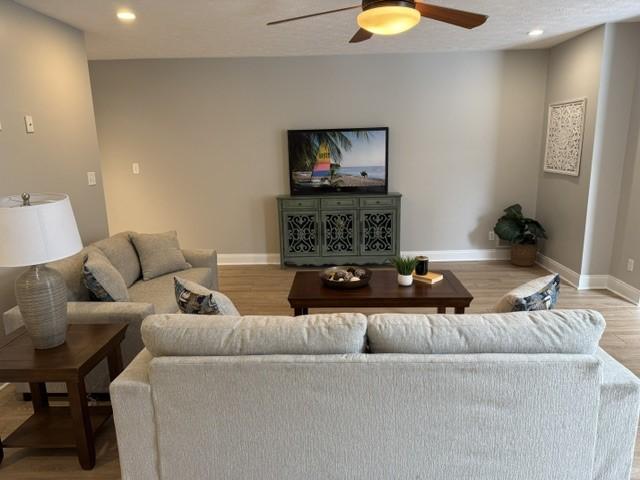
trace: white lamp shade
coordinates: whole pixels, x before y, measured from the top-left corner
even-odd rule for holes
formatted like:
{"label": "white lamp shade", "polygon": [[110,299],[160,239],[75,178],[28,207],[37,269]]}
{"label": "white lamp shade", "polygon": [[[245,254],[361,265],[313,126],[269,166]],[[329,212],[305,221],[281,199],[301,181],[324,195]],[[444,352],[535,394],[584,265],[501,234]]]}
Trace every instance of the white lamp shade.
{"label": "white lamp shade", "polygon": [[66,194],[57,194],[53,193],[41,194],[36,193],[29,196],[31,205],[23,206],[23,201],[20,195],[0,197],[0,267],[16,267],[36,265],[54,261],[68,257],[80,251],[83,247],[69,198]]}

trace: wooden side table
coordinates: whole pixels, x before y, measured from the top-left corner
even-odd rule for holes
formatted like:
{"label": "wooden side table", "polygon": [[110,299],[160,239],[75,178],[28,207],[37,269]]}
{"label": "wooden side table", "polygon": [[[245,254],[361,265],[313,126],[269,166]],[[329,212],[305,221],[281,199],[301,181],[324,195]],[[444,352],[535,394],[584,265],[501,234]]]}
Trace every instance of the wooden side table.
{"label": "wooden side table", "polygon": [[[70,325],[67,334],[66,342],[61,346],[47,350],[35,350],[28,334],[22,329],[12,334],[0,348],[0,382],[29,382],[34,414],[15,431],[0,443],[0,463],[4,457],[2,448],[77,448],[79,461],[82,469],[89,470],[95,466],[95,434],[106,422],[112,414],[111,406],[88,406],[84,378],[103,359],[107,357],[111,381],[122,371],[122,359],[120,345],[125,335],[127,324],[102,324],[98,325]],[[45,382],[66,382],[70,407],[54,407],[49,405]]]}

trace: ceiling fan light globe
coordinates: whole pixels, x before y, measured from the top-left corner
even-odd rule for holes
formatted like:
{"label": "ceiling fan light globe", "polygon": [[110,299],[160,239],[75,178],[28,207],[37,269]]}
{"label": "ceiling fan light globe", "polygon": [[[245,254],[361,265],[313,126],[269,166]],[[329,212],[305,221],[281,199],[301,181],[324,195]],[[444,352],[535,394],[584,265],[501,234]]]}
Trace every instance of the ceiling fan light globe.
{"label": "ceiling fan light globe", "polygon": [[419,11],[412,7],[398,6],[380,6],[382,7],[371,8],[360,13],[357,18],[357,22],[360,27],[376,35],[395,35],[409,30],[417,25],[420,21],[421,16]]}

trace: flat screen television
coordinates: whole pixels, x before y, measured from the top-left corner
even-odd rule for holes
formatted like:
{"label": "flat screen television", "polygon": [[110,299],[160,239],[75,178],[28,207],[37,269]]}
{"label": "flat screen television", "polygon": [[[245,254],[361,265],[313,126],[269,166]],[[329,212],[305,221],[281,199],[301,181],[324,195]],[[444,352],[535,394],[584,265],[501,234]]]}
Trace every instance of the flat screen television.
{"label": "flat screen television", "polygon": [[373,128],[330,129],[322,130],[288,130],[288,139],[290,191],[292,195],[334,194],[349,193],[369,193],[386,194],[388,187],[388,127]]}

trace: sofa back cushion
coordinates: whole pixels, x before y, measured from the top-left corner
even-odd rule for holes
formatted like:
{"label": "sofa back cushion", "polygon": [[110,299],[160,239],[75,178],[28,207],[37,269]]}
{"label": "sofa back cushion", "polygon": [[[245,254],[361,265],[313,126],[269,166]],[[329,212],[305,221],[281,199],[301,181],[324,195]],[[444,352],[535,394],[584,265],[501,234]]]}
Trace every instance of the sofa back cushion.
{"label": "sofa back cushion", "polygon": [[130,239],[131,232],[122,232],[113,236],[95,243],[93,245],[101,250],[115,268],[119,271],[128,287],[134,284],[141,276],[141,270],[139,258],[133,245]]}
{"label": "sofa back cushion", "polygon": [[588,310],[553,310],[549,311],[515,312],[501,314],[467,315],[380,314],[369,316],[367,332],[371,353],[457,354],[482,353],[542,353],[595,354],[606,323],[599,312]]}
{"label": "sofa back cushion", "polygon": [[89,246],[84,248],[78,253],[70,257],[47,264],[50,268],[52,268],[59,272],[64,278],[67,289],[67,301],[90,301],[89,293],[84,284],[83,267],[84,263],[90,251],[99,252],[94,246]]}
{"label": "sofa back cushion", "polygon": [[139,256],[143,279],[147,281],[165,274],[176,272],[188,269],[192,267],[185,259],[184,255],[179,245],[176,231],[167,231],[169,232],[151,234],[131,233],[131,240]]}
{"label": "sofa back cushion", "polygon": [[292,354],[335,354],[358,353],[364,351],[367,322],[366,316],[359,314],[321,314],[295,317],[275,316],[207,316],[180,314],[151,315],[142,324],[142,338],[147,349],[155,356],[224,356],[247,355]]}
{"label": "sofa back cushion", "polygon": [[[158,468],[164,479],[293,479],[316,480],[339,479],[480,479],[591,480],[598,421],[601,369],[594,356],[569,355],[281,355],[226,357],[153,357],[149,369],[150,397],[155,427],[153,439],[158,450]],[[122,408],[133,409],[129,385],[123,385]],[[139,427],[132,421],[126,427],[132,431]]]}

